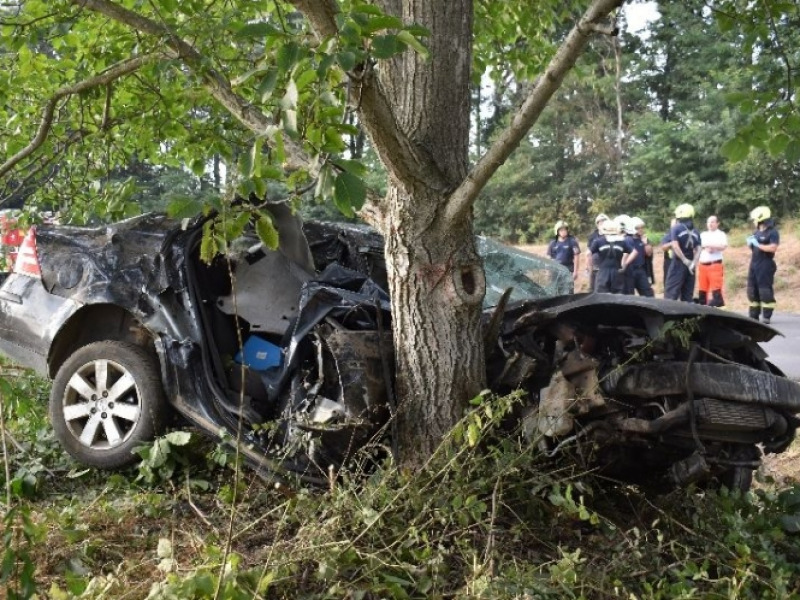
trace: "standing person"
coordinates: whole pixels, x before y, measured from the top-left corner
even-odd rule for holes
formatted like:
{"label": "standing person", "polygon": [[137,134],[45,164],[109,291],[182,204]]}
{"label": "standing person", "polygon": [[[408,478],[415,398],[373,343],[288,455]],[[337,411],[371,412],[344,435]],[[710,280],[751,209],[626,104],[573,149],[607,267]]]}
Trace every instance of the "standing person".
{"label": "standing person", "polygon": [[599,293],[623,293],[623,274],[630,261],[635,259],[636,252],[631,243],[622,233],[618,223],[608,218],[601,227],[601,235],[592,242],[590,252],[599,254],[599,268],[597,273],[595,291]]}
{"label": "standing person", "polygon": [[[590,260],[587,261],[587,273],[589,274],[590,284],[590,291],[595,291],[596,276],[599,269],[600,259],[599,255],[590,251]],[[587,248],[591,247],[593,242],[602,235],[600,231],[603,223],[608,220],[608,216],[601,212],[595,219],[596,228],[589,236],[587,244]]]}
{"label": "standing person", "polygon": [[780,243],[780,237],[772,218],[770,209],[765,206],[759,206],[751,211],[750,216],[756,227],[755,232],[746,240],[752,251],[747,284],[747,294],[749,302],[749,316],[757,320],[760,316],[763,323],[769,324],[776,304],[774,294],[774,277],[776,270],[774,257]]}
{"label": "standing person", "polygon": [[700,240],[700,234],[693,226],[694,208],[689,204],[681,204],[676,208],[675,213],[676,224],[670,230],[672,256],[665,286],[665,298],[692,302],[695,283],[695,271],[697,262],[699,258]]}
{"label": "standing person", "polygon": [[568,268],[573,275],[573,280],[577,279],[580,260],[580,247],[576,238],[569,234],[569,227],[565,221],[559,220],[554,227],[555,238],[550,243],[548,247],[548,256]]}
{"label": "standing person", "polygon": [[671,231],[678,221],[674,218],[672,218],[670,224],[670,228],[661,239],[659,245],[663,254],[663,286],[666,290],[666,283],[669,269],[673,255],[671,247]]}
{"label": "standing person", "polygon": [[653,249],[644,232],[645,223],[640,217],[631,217],[628,223],[629,229],[632,233],[629,238],[635,251],[634,257],[625,271],[625,286],[624,293],[632,295],[637,291],[640,296],[653,297],[654,295],[647,268],[647,258],[652,257]]}
{"label": "standing person", "polygon": [[728,247],[727,235],[719,227],[719,219],[713,214],[707,218],[707,230],[701,233],[701,248],[698,266],[698,287],[699,303],[722,308],[725,304],[723,297],[724,280],[723,263],[723,251]]}

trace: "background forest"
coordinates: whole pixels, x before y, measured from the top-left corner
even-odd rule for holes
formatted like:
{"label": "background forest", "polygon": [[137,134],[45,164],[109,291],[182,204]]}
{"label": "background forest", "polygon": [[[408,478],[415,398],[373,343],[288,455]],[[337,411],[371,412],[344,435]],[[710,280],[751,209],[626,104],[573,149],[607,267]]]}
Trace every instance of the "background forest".
{"label": "background forest", "polygon": [[[800,199],[797,192],[800,147],[786,136],[768,137],[756,112],[758,98],[749,93],[783,77],[792,77],[784,49],[797,41],[775,38],[776,46],[754,53],[753,40],[724,26],[720,13],[712,13],[703,2],[659,3],[658,17],[637,33],[624,29],[619,39],[595,39],[579,63],[575,76],[567,80],[532,134],[488,186],[476,210],[478,230],[514,242],[532,241],[552,235],[551,224],[565,217],[579,233],[589,233],[597,213],[640,215],[652,231],[666,230],[673,207],[682,202],[693,203],[700,217],[716,213],[728,226],[744,223],[750,208],[766,203],[780,216],[796,213]],[[490,101],[492,114],[481,123],[481,137],[489,140],[525,83],[510,81],[507,86],[497,86]]]}

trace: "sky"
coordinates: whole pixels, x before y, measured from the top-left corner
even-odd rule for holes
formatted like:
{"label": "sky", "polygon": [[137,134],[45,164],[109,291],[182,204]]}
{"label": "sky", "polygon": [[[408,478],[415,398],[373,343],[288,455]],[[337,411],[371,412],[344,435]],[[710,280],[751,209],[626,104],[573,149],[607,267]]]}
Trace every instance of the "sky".
{"label": "sky", "polygon": [[626,3],[623,8],[628,27],[628,31],[632,33],[637,33],[646,27],[649,22],[657,19],[659,15],[657,8],[657,3],[654,1],[646,1],[644,2],[634,2]]}

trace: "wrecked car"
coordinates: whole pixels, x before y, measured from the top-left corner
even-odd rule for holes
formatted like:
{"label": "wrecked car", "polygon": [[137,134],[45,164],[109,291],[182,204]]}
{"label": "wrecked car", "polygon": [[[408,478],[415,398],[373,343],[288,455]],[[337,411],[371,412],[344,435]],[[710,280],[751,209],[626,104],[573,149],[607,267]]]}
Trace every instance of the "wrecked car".
{"label": "wrecked car", "polygon": [[[272,207],[282,244],[276,251],[264,247],[253,234],[233,241],[227,252],[207,264],[199,259],[204,217],[183,223],[154,213],[96,229],[44,225],[30,230],[20,246],[14,271],[0,288],[0,352],[54,379],[48,408],[56,436],[71,456],[92,467],[113,468],[133,462],[132,448],[155,437],[173,411],[212,436],[238,440],[247,461],[259,471],[321,483],[383,429],[391,413],[393,373],[391,319],[381,236],[365,226],[300,222],[285,206]],[[497,393],[525,390],[527,401],[518,417],[526,436],[548,454],[571,453],[579,460],[629,481],[659,480],[675,486],[712,480],[745,490],[763,452],[781,452],[792,442],[800,409],[800,386],[781,375],[758,344],[778,334],[773,328],[731,313],[677,302],[600,294],[573,295],[571,274],[558,265],[481,238],[477,242],[486,266],[485,332],[488,382]]]}

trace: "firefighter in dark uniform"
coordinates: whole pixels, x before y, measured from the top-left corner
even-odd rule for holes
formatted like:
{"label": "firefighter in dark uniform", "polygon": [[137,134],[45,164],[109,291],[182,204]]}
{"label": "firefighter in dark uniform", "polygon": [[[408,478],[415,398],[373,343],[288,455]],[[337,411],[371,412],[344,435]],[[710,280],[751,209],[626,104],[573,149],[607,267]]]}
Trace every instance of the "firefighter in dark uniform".
{"label": "firefighter in dark uniform", "polygon": [[555,236],[548,246],[548,256],[569,269],[573,276],[573,280],[577,279],[579,268],[579,263],[580,247],[576,238],[569,234],[569,229],[568,225],[565,221],[559,220],[554,227],[554,232]]}
{"label": "firefighter in dark uniform", "polygon": [[692,302],[695,284],[695,272],[700,253],[701,241],[700,234],[693,226],[694,208],[689,204],[681,204],[676,208],[675,213],[676,224],[671,228],[670,235],[673,254],[666,280],[664,297],[668,299]]}
{"label": "firefighter in dark uniform", "polygon": [[[596,276],[599,269],[599,255],[590,252],[590,260],[587,261],[587,274],[589,275],[590,283],[589,290],[594,292]],[[600,231],[603,223],[608,220],[608,216],[601,212],[595,219],[596,228],[589,236],[587,244],[587,248],[591,247],[593,242],[602,235]]]}
{"label": "firefighter in dark uniform", "polygon": [[599,266],[595,282],[595,291],[601,293],[623,293],[623,274],[629,263],[636,258],[636,252],[631,243],[622,232],[618,223],[609,219],[602,224],[600,231],[601,235],[592,242],[590,252],[599,256]]}
{"label": "firefighter in dark uniform", "polygon": [[765,206],[760,206],[752,210],[749,216],[757,228],[747,241],[752,251],[748,275],[747,288],[747,294],[749,302],[749,317],[758,320],[760,315],[762,323],[769,324],[776,304],[774,294],[774,277],[776,270],[774,257],[780,242],[780,237],[772,218],[770,209]]}
{"label": "firefighter in dark uniform", "polygon": [[645,221],[638,217],[631,217],[628,222],[628,228],[626,232],[636,252],[634,259],[630,261],[625,273],[625,286],[624,293],[632,295],[637,291],[640,296],[653,297],[654,295],[647,268],[647,258],[652,256],[652,248],[644,232]]}

